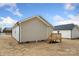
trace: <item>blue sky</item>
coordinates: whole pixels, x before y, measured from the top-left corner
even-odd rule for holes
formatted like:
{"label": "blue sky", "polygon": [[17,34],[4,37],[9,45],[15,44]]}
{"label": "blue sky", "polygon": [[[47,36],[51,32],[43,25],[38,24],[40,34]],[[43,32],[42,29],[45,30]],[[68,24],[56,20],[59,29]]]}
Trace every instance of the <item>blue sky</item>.
{"label": "blue sky", "polygon": [[78,20],[79,16],[79,13],[78,15],[79,11],[79,4],[75,3],[76,4],[66,3],[17,3],[19,4],[13,3],[14,4],[8,3],[9,4],[5,3],[7,4],[3,3],[3,5],[1,2],[0,7],[0,25],[3,27],[9,27],[14,25],[17,21],[22,20],[25,18],[27,18],[33,16],[37,16],[35,15],[41,16],[53,25],[57,25],[66,24],[70,23],[79,24],[79,18]]}

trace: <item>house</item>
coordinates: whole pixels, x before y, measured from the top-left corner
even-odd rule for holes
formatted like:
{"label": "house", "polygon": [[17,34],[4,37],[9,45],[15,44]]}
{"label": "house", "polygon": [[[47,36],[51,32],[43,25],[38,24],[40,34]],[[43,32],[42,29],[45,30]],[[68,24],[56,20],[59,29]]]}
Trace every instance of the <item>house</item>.
{"label": "house", "polygon": [[54,28],[54,31],[53,32],[61,33],[63,39],[64,38],[72,38],[70,39],[75,38],[79,38],[79,27],[77,25],[71,24],[66,24],[64,25],[55,26]]}
{"label": "house", "polygon": [[0,27],[0,32],[1,34],[1,30],[2,30]]}
{"label": "house", "polygon": [[53,30],[53,26],[43,18],[40,16],[34,16],[29,18],[28,18],[18,22],[13,26],[12,31],[12,35],[17,41],[21,43],[21,42],[34,41],[42,40],[46,40],[52,31]]}
{"label": "house", "polygon": [[12,28],[5,27],[3,30],[3,33],[8,34],[10,34],[10,36],[12,32]]}

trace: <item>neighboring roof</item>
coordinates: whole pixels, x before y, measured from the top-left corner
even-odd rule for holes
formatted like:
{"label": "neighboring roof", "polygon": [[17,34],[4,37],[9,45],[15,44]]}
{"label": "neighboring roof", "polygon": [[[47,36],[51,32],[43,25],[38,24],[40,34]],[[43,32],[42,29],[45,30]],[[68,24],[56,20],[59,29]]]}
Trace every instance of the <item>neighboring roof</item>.
{"label": "neighboring roof", "polygon": [[12,31],[12,28],[4,28],[3,31]]}
{"label": "neighboring roof", "polygon": [[66,24],[64,25],[55,26],[54,29],[55,30],[71,30],[77,25],[71,24]]}
{"label": "neighboring roof", "polygon": [[51,26],[53,28],[52,24],[51,24],[42,17],[40,16],[31,16],[33,17],[25,18],[25,19],[18,22],[13,26],[17,26],[19,24],[29,20],[32,20],[32,18],[39,18],[39,20],[40,20],[48,26]]}

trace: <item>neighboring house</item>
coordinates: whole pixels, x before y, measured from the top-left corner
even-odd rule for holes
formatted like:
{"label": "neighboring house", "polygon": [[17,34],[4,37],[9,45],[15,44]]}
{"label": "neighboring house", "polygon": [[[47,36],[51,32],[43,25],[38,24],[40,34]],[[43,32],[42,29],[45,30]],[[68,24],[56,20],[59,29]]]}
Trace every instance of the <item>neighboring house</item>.
{"label": "neighboring house", "polygon": [[9,28],[7,27],[3,29],[3,33],[7,34],[11,34],[12,32],[12,28]]}
{"label": "neighboring house", "polygon": [[12,31],[12,36],[19,42],[23,42],[32,41],[45,40],[47,39],[50,34],[51,32],[52,34],[53,26],[40,16],[35,16],[27,19],[25,19],[21,21],[16,23],[13,28]]}
{"label": "neighboring house", "polygon": [[1,30],[2,30],[0,27],[0,32],[1,34]]}
{"label": "neighboring house", "polygon": [[71,24],[65,24],[67,25],[62,25],[56,26],[54,27],[54,31],[53,32],[61,33],[63,39],[64,38],[72,38],[70,39],[75,38],[79,38],[79,27],[77,25]]}

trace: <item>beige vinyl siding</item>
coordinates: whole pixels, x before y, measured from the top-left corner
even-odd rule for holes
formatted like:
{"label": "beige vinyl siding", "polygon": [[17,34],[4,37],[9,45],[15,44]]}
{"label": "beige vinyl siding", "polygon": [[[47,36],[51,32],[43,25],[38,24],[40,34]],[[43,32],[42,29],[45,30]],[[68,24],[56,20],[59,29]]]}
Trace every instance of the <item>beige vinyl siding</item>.
{"label": "beige vinyl siding", "polygon": [[37,18],[33,18],[33,20],[29,20],[26,22],[21,23],[21,42],[30,41],[39,40],[43,40],[47,39],[47,28],[46,24],[45,24]]}

